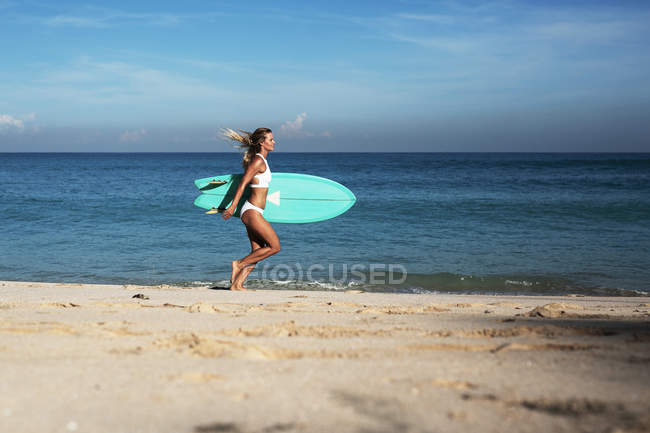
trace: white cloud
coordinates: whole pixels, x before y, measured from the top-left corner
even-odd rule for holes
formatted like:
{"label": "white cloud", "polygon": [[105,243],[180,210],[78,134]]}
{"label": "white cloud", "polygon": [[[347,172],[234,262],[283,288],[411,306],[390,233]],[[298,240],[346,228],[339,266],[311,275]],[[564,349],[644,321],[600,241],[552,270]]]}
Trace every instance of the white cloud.
{"label": "white cloud", "polygon": [[410,37],[395,33],[389,35],[394,39],[403,42],[411,43],[426,47],[447,51],[453,53],[464,53],[476,48],[477,48],[476,43],[480,41],[470,38],[463,38],[455,37],[451,38],[433,37]]}
{"label": "white cloud", "polygon": [[52,26],[63,26],[86,27],[103,28],[108,27],[108,25],[105,18],[86,17],[76,16],[71,16],[60,15],[50,18],[45,21],[45,24]]}
{"label": "white cloud", "polygon": [[302,132],[303,123],[307,116],[307,114],[303,112],[303,113],[297,115],[296,119],[293,121],[286,121],[280,128],[280,132],[284,135],[288,137],[298,137],[308,135],[303,130]]}
{"label": "white cloud", "polygon": [[[211,82],[203,81],[185,76],[169,71],[116,61],[112,62],[98,62],[86,57],[82,57],[68,68],[50,72],[47,76],[39,82],[48,87],[43,88],[48,94],[52,93],[59,97],[67,96],[68,100],[74,96],[79,103],[111,103],[130,104],[136,101],[141,102],[147,100],[153,101],[168,100],[174,98],[187,100],[188,95],[199,96],[207,100],[223,99],[229,91],[218,88]],[[78,82],[83,82],[84,86],[77,86]]]}
{"label": "white cloud", "polygon": [[13,116],[6,114],[0,114],[0,131],[3,132],[9,130],[16,129],[22,131],[24,128],[24,122],[20,119],[14,118]]}
{"label": "white cloud", "polygon": [[282,124],[280,128],[280,134],[288,138],[296,138],[313,137],[317,136],[322,137],[331,137],[331,133],[327,130],[317,134],[313,132],[309,131],[303,130],[303,124],[306,118],[307,118],[307,114],[304,112],[297,115],[295,120],[291,121],[287,121]]}
{"label": "white cloud", "polygon": [[430,14],[418,14],[404,13],[400,13],[397,17],[409,20],[421,21],[430,22],[438,24],[453,24],[455,21],[454,17],[446,15]]}
{"label": "white cloud", "polygon": [[34,121],[36,117],[36,113],[30,113],[23,116],[15,117],[11,115],[7,114],[0,114],[0,133],[11,132],[15,132],[22,133],[26,131],[29,132],[36,132],[40,129],[37,125],[33,125],[30,127],[29,123]]}
{"label": "white cloud", "polygon": [[[531,36],[546,40],[575,44],[577,43],[590,44],[610,43],[614,41],[624,40],[629,36],[643,31],[637,20],[630,18],[624,18],[605,20],[598,17],[585,17],[581,19],[567,19],[560,21],[552,21],[532,26],[528,29]],[[646,19],[649,18],[646,14]]]}
{"label": "white cloud", "polygon": [[56,27],[68,26],[75,27],[106,28],[129,24],[157,26],[175,26],[186,22],[199,21],[212,21],[225,14],[218,12],[192,13],[179,14],[162,12],[144,13],[133,13],[120,10],[92,7],[85,7],[77,13],[69,14],[61,14],[43,19],[45,25]]}
{"label": "white cloud", "polygon": [[144,128],[139,130],[129,131],[125,131],[119,136],[119,141],[123,143],[133,143],[141,140],[145,136],[147,135],[147,132]]}

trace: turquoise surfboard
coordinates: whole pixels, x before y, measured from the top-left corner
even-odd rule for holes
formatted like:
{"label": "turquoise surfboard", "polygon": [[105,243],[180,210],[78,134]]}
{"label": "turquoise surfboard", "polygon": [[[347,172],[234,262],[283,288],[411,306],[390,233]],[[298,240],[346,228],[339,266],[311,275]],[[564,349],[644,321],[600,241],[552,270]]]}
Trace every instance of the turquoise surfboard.
{"label": "turquoise surfboard", "polygon": [[[334,181],[321,177],[303,174],[273,172],[263,217],[269,222],[288,223],[307,223],[321,221],[336,217],[349,209],[356,201],[355,195],[346,187]],[[197,206],[207,210],[211,213],[216,213],[226,209],[231,203],[243,174],[208,177],[195,180],[196,187],[202,192],[193,203]],[[240,217],[240,210],[250,193],[250,187],[247,186],[235,212],[234,216]]]}

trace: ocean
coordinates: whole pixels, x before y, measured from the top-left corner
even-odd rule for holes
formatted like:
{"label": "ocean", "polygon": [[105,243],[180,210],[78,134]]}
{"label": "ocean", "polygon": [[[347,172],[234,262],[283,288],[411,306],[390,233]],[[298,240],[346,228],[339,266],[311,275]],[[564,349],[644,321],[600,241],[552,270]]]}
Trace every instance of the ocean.
{"label": "ocean", "polygon": [[[273,224],[282,244],[281,252],[264,261],[251,273],[247,287],[261,289],[348,290],[418,293],[437,292],[536,295],[647,295],[650,291],[650,154],[410,153],[275,153],[268,158],[272,171],[305,173],[329,178],[349,187],[358,199],[349,212],[331,220],[308,224]],[[219,153],[0,153],[0,280],[228,287],[231,261],[251,251],[243,224],[237,217],[224,222],[219,215],[207,215],[192,203],[197,194],[193,179],[241,171],[241,157],[237,152]]]}

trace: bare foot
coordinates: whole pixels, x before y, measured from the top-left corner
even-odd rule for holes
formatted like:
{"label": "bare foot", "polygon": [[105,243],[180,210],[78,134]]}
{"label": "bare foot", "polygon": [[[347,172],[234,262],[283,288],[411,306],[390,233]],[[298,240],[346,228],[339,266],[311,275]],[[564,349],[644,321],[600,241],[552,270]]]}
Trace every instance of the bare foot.
{"label": "bare foot", "polygon": [[244,266],[241,269],[241,274],[237,276],[237,279],[241,281],[242,287],[244,282],[255,267],[257,265],[253,264],[248,265]]}
{"label": "bare foot", "polygon": [[240,271],[236,275],[233,281],[231,286],[231,290],[241,290],[239,291],[247,290],[243,285],[244,282],[253,269],[255,268],[255,264],[251,264],[243,266],[239,266],[239,260],[237,263],[233,262],[233,267],[237,266]]}
{"label": "bare foot", "polygon": [[239,260],[235,260],[233,261],[232,262],[232,271],[230,280],[231,284],[234,282],[237,275],[241,270],[241,268],[239,265]]}

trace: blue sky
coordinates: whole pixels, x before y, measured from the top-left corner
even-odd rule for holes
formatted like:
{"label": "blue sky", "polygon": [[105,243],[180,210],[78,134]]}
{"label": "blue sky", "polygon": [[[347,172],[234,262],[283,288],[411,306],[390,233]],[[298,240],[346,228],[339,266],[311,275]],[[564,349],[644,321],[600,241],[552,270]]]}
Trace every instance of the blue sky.
{"label": "blue sky", "polygon": [[279,151],[650,151],[650,3],[625,1],[493,1],[410,1],[244,2],[238,1],[132,2],[23,1],[0,0],[0,151],[228,151],[228,146],[216,138],[217,127],[253,129],[262,125],[274,129]]}

